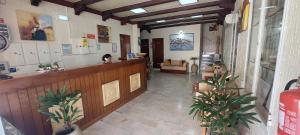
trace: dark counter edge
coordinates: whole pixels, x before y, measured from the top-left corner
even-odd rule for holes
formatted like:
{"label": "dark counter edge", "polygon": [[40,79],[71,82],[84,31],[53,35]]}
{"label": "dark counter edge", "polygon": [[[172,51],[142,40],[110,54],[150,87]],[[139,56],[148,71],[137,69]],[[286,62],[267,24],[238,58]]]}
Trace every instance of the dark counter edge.
{"label": "dark counter edge", "polygon": [[140,59],[125,60],[113,63],[107,64],[102,64],[90,66],[88,66],[80,68],[70,69],[62,71],[53,71],[45,73],[41,73],[30,75],[20,77],[16,77],[12,79],[8,80],[1,80],[0,83],[0,93],[11,92],[24,88],[31,87],[36,87],[41,86],[46,84],[60,81],[80,76],[88,74],[95,73],[100,71],[111,70],[117,68],[134,64],[138,64],[142,63],[146,64],[146,60],[143,58],[138,58]]}

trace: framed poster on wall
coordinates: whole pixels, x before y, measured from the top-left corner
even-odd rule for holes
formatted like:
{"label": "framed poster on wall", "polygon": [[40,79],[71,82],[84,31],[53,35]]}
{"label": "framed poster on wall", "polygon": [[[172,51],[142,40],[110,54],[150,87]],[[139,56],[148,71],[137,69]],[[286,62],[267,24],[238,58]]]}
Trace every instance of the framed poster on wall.
{"label": "framed poster on wall", "polygon": [[181,33],[177,34],[171,34],[170,37],[170,50],[173,51],[190,51],[194,50],[194,33]]}
{"label": "framed poster on wall", "polygon": [[29,40],[48,41],[54,41],[54,34],[52,17],[48,15],[36,13],[29,12],[21,10],[17,10],[16,13],[17,18],[17,22],[19,29],[21,40]]}
{"label": "framed poster on wall", "polygon": [[117,53],[117,43],[112,43],[112,51],[113,53]]}
{"label": "framed poster on wall", "polygon": [[97,25],[97,26],[98,42],[101,43],[111,43],[111,27],[101,25]]}

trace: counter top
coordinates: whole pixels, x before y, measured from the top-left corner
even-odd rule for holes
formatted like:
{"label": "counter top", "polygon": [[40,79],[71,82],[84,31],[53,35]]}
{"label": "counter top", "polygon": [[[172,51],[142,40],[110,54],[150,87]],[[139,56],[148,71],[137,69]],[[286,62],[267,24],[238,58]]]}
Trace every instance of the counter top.
{"label": "counter top", "polygon": [[40,84],[44,84],[53,82],[57,82],[57,81],[71,78],[82,75],[98,72],[102,70],[108,70],[113,69],[119,67],[141,62],[145,62],[145,58],[137,58],[139,59],[135,59],[116,61],[111,62],[113,63],[106,64],[102,63],[102,64],[91,65],[73,68],[65,69],[62,71],[51,71],[43,73],[36,72],[30,73],[21,74],[17,75],[13,75],[13,79],[4,80],[0,80],[0,93],[5,92],[9,89],[21,89],[18,86],[22,85],[22,87],[27,87],[32,86],[36,87]]}
{"label": "counter top", "polygon": [[26,135],[52,135],[54,129],[57,125],[48,120],[37,111],[40,106],[40,103],[38,99],[39,96],[43,96],[49,90],[55,91],[64,87],[68,88],[67,93],[78,89],[81,93],[81,102],[75,107],[79,107],[83,111],[84,117],[77,121],[76,124],[80,126],[81,129],[85,129],[112,112],[141,94],[147,89],[146,66],[146,59],[131,59],[133,60],[118,61],[108,64],[103,64],[93,65],[63,70],[65,71],[55,71],[43,73],[35,73],[19,75],[12,79],[0,81],[0,114]]}

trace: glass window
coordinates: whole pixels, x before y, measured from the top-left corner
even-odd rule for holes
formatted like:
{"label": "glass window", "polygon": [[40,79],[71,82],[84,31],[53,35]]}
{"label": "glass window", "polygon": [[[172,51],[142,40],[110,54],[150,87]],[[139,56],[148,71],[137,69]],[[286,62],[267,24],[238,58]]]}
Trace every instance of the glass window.
{"label": "glass window", "polygon": [[272,92],[272,89],[274,77],[277,58],[278,49],[280,38],[282,21],[284,5],[284,0],[266,0],[268,1],[267,14],[265,18],[266,20],[265,28],[264,33],[264,42],[261,57],[258,85],[257,90],[257,95],[258,99],[257,103],[258,105],[258,109],[261,115],[263,120],[266,122],[267,120],[269,109],[270,102],[271,98],[270,96]]}

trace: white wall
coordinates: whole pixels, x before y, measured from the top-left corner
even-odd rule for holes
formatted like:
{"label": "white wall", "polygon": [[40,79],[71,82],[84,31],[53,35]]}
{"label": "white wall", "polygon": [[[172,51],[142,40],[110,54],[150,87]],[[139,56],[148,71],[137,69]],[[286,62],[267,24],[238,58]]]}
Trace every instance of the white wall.
{"label": "white wall", "polygon": [[[192,63],[192,61],[190,61],[191,56],[192,57],[199,57],[200,47],[200,38],[201,28],[200,24],[196,25],[192,25],[186,26],[174,27],[158,29],[151,30],[151,34],[146,31],[142,31],[141,35],[141,39],[149,39],[150,43],[150,47],[149,52],[150,50],[150,57],[152,61],[152,50],[151,46],[152,38],[164,38],[164,59],[168,59],[183,60],[189,61],[191,67]],[[170,44],[169,35],[172,34],[177,34],[180,32],[178,31],[182,31],[185,33],[194,33],[194,50],[192,51],[170,51]]]}
{"label": "white wall", "polygon": [[[258,22],[254,22],[255,26],[252,27],[252,32],[254,32],[252,35],[252,42],[250,46],[251,47],[250,56],[250,64],[246,65],[245,64],[246,56],[246,52],[248,36],[249,29],[238,33],[237,38],[237,51],[236,60],[235,75],[236,75],[240,76],[236,83],[241,87],[243,82],[244,74],[245,66],[248,66],[247,80],[247,84],[245,85],[252,85],[252,80],[254,72],[253,71],[254,65],[254,61],[256,57],[256,51],[258,35],[257,33],[258,31]],[[225,65],[229,68],[232,61],[231,55],[233,35],[233,25],[231,24],[224,24],[224,43],[223,58]],[[240,132],[244,135],[263,135],[267,134],[267,129],[265,124],[263,123],[256,123],[250,125],[250,129],[246,128],[242,128]],[[235,10],[232,12],[238,12],[242,4],[243,0],[237,0],[235,4]],[[246,91],[241,91],[241,93],[244,93],[248,91],[251,91],[251,89],[246,89]],[[255,16],[256,20],[258,20],[259,16]],[[259,115],[256,116],[260,119]],[[254,2],[252,1],[250,0],[250,2]],[[254,9],[257,10],[258,13],[258,9]],[[246,87],[249,88],[249,86]]]}
{"label": "white wall", "polygon": [[[299,43],[300,45],[300,26],[299,28],[300,19],[296,17],[300,11],[300,1],[296,0],[289,0],[285,1],[284,14],[282,25],[282,30],[280,43],[278,51],[277,62],[276,68],[273,88],[271,98],[270,112],[271,116],[267,126],[262,123],[258,124],[250,125],[250,129],[243,130],[243,134],[248,135],[266,134],[271,135],[277,135],[278,118],[279,106],[279,101],[280,93],[283,92],[285,86],[288,81],[298,78],[300,74],[299,68],[300,66],[299,60],[300,58],[300,54],[299,52],[300,48]],[[257,33],[259,28],[258,27],[257,16],[254,16],[254,21],[252,29],[252,39],[250,55],[250,65],[245,65],[249,67],[249,71],[247,75],[248,80],[247,84],[252,85],[253,68],[255,57],[257,56],[256,52],[258,35]],[[238,51],[239,49],[238,55],[242,55],[244,51],[240,49],[244,45],[243,40],[246,40],[244,33],[240,33],[239,36],[239,44]],[[253,10],[257,10],[253,12],[258,12],[259,10],[258,8]],[[228,39],[225,38],[225,44]],[[229,29],[230,27],[225,28],[225,30]]]}
{"label": "white wall", "polygon": [[278,52],[278,57],[274,82],[272,97],[271,106],[272,124],[268,129],[269,135],[277,135],[277,129],[279,105],[279,97],[280,93],[284,90],[286,83],[292,79],[297,79],[300,74],[300,69],[299,71],[300,63],[299,61],[300,57],[300,29],[300,18],[295,16],[299,16],[300,8],[300,0],[287,0],[284,8],[285,9],[284,14],[282,26],[282,34]]}
{"label": "white wall", "polygon": [[[70,67],[86,65],[99,63],[101,58],[103,54],[108,53],[112,54],[116,60],[120,55],[120,41],[119,34],[126,34],[131,36],[131,47],[133,52],[139,52],[138,39],[140,35],[139,30],[136,25],[120,25],[119,21],[110,19],[104,22],[102,20],[101,16],[85,12],[78,16],[74,14],[74,9],[42,1],[38,7],[32,6],[30,4],[30,0],[6,0],[6,4],[0,6],[0,18],[4,18],[5,22],[9,27],[11,32],[12,42],[15,43],[21,43],[21,44],[25,42],[35,44],[35,41],[22,41],[20,38],[17,22],[16,13],[17,8],[18,9],[37,13],[46,14],[52,16],[54,28],[55,36],[55,41],[47,42],[53,44],[60,45],[63,43],[72,43],[74,48],[78,42],[83,35],[88,34],[97,34],[97,24],[101,25],[110,26],[112,29],[112,42],[118,44],[118,48],[117,53],[112,53],[112,48],[111,43],[100,43],[101,49],[95,54],[75,55],[67,56],[63,56],[63,60],[64,64],[67,68]],[[32,71],[36,69],[37,65],[26,65],[24,66],[19,66],[20,72],[28,72]],[[69,17],[69,21],[62,21],[58,19],[58,15],[64,15]],[[6,60],[1,56],[3,53],[0,56],[0,60]]]}
{"label": "white wall", "polygon": [[231,64],[231,55],[232,45],[233,33],[232,35],[233,31],[233,25],[229,24],[224,24],[224,29],[223,27],[224,32],[224,36],[223,39],[224,37],[223,48],[223,59],[224,63],[228,69],[232,66],[230,66]]}

